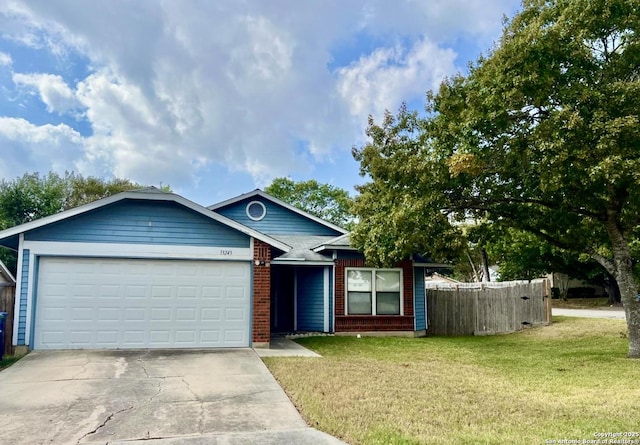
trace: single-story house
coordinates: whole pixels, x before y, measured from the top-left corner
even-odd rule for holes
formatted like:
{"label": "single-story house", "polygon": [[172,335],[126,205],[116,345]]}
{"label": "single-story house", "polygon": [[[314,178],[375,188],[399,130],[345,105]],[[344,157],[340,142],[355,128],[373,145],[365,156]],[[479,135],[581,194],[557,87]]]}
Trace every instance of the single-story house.
{"label": "single-story house", "polygon": [[363,255],[350,245],[348,231],[257,190],[205,208],[178,195],[151,188],[125,192],[0,232],[0,244],[18,251],[18,263],[13,344],[33,349],[268,347],[272,333],[307,331],[331,333],[362,333],[377,332],[425,335],[426,329],[424,270],[431,265],[417,256],[398,263],[395,268],[379,269],[367,266]]}

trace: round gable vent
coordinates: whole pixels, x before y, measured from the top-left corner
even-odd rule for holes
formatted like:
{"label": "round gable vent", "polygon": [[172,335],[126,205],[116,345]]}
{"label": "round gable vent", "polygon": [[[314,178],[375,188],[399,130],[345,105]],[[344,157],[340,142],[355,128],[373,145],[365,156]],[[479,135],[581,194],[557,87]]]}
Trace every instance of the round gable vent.
{"label": "round gable vent", "polygon": [[247,203],[246,212],[247,215],[251,220],[258,221],[262,220],[266,215],[266,209],[265,205],[261,202],[257,201],[253,201],[248,204]]}

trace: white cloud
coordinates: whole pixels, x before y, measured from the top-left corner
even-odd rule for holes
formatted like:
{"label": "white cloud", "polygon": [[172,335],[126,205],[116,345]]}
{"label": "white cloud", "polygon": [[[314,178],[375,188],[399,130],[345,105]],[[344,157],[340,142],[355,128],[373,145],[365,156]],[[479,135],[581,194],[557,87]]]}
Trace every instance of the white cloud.
{"label": "white cloud", "polygon": [[[362,139],[367,114],[396,109],[401,102],[422,98],[444,75],[453,73],[455,53],[451,48],[460,35],[475,36],[479,42],[488,42],[498,34],[502,9],[518,0],[435,0],[427,2],[372,0],[361,2],[238,2],[127,2],[119,0],[86,3],[80,9],[74,0],[34,0],[27,3],[0,0],[0,28],[3,36],[31,47],[43,48],[65,61],[73,53],[89,60],[90,66],[81,70],[71,86],[54,72],[35,74],[15,73],[12,80],[23,87],[35,88],[49,112],[75,117],[79,112],[90,125],[94,134],[58,140],[73,156],[62,156],[66,169],[79,169],[82,173],[125,176],[141,182],[178,185],[195,181],[200,172],[223,164],[228,170],[250,174],[259,186],[276,176],[312,171],[315,162],[329,163]],[[330,70],[334,51],[364,36],[379,43],[378,48],[367,47],[362,54],[354,52],[345,67]],[[55,130],[34,126],[26,134],[56,134]],[[31,160],[30,147],[12,138],[16,150],[25,150]]]}
{"label": "white cloud", "polygon": [[74,169],[76,160],[82,156],[83,150],[83,140],[80,134],[65,124],[53,125],[49,124],[38,126],[23,119],[17,118],[0,117],[0,145],[13,147],[11,150],[3,150],[0,166],[0,177],[11,178],[18,176],[25,171],[24,165],[30,165],[29,171],[35,171],[46,172],[51,170],[61,172]]}
{"label": "white cloud", "polygon": [[4,52],[0,51],[0,66],[11,66],[12,62],[13,62],[11,56],[8,54]]}
{"label": "white cloud", "polygon": [[13,73],[13,80],[16,84],[35,88],[38,92],[48,111],[51,112],[65,113],[78,107],[78,103],[75,99],[74,93],[71,89],[59,75],[37,73],[31,74]]}
{"label": "white cloud", "polygon": [[392,48],[379,48],[369,55],[338,71],[339,78],[337,87],[341,97],[347,102],[351,114],[364,120],[369,113],[379,118],[386,108],[395,113],[395,107],[404,100],[424,94],[427,90],[436,88],[444,76],[453,74],[456,69],[454,64],[455,54],[451,49],[442,49],[427,40],[421,40],[408,50],[399,45]]}
{"label": "white cloud", "polygon": [[240,20],[249,38],[243,43],[230,50],[230,68],[227,73],[232,82],[242,79],[246,81],[248,86],[255,85],[255,80],[261,80],[267,82],[279,82],[286,78],[291,69],[293,52],[293,39],[284,31],[277,28],[268,18],[249,16]]}

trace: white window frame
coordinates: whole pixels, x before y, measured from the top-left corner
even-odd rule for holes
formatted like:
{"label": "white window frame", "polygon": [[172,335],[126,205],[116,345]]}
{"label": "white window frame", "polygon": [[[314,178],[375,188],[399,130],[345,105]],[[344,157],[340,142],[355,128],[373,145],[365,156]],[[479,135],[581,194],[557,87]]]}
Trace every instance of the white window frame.
{"label": "white window frame", "polygon": [[[248,218],[254,221],[260,221],[266,217],[267,211],[266,206],[262,202],[254,200],[248,203],[245,208],[246,216],[247,214]],[[251,215],[250,211],[250,207],[255,204],[259,205],[262,209],[262,213],[261,215],[256,217],[256,216]]]}
{"label": "white window frame", "polygon": [[[358,316],[378,316],[377,312],[376,283],[376,273],[388,271],[399,272],[400,276],[399,290],[400,298],[400,311],[399,315],[380,314],[380,316],[404,316],[404,287],[403,268],[379,268],[357,267],[345,267],[344,282],[344,311],[345,315]],[[348,314],[348,301],[349,295],[348,280],[349,272],[354,270],[365,271],[370,271],[372,274],[372,287],[371,294],[372,292],[371,303],[372,307],[371,314]]]}

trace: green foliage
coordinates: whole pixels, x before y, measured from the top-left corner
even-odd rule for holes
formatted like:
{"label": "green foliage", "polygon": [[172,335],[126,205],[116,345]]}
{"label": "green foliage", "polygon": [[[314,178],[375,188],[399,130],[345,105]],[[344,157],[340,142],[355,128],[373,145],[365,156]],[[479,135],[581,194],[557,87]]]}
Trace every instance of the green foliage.
{"label": "green foliage", "polygon": [[10,182],[3,179],[0,183],[0,230],[2,230],[56,213],[64,209],[65,199],[68,193],[68,185],[66,181],[54,172],[42,177],[39,173],[28,173]]}
{"label": "green foliage", "polygon": [[594,261],[587,257],[582,258],[578,253],[558,248],[528,232],[521,231],[513,228],[506,227],[494,232],[486,239],[486,246],[489,256],[500,268],[500,278],[504,281],[522,279],[533,279],[541,277],[553,272],[565,273],[574,278],[589,281],[595,284],[601,284],[609,278],[608,273]]}
{"label": "green foliage", "polygon": [[350,209],[351,199],[347,191],[338,187],[327,184],[321,184],[314,180],[296,182],[288,178],[277,178],[273,180],[272,184],[265,188],[265,192],[281,200],[302,210],[332,223],[340,227],[347,227],[352,223],[353,219]]}
{"label": "green foliage", "polygon": [[91,177],[84,177],[72,173],[67,175],[65,179],[69,185],[69,193],[66,198],[64,207],[67,209],[75,207],[125,191],[142,188],[142,186],[127,179],[115,178],[107,180],[101,178]]}
{"label": "green foliage", "polygon": [[373,181],[361,187],[354,209],[360,221],[353,239],[373,260],[395,261],[415,249],[438,252],[455,241],[459,231],[450,221],[472,217],[533,233],[560,248],[600,255],[612,261],[611,235],[607,224],[614,222],[627,237],[640,224],[640,125],[636,103],[640,103],[640,42],[636,33],[640,25],[639,2],[626,0],[592,1],[581,0],[553,1],[525,1],[524,10],[507,25],[499,46],[488,56],[470,67],[470,74],[445,80],[437,94],[430,93],[427,105],[428,116],[423,118],[403,107],[396,116],[388,114],[379,126],[371,120],[367,134],[372,140],[353,154],[361,164],[361,172]]}
{"label": "green foliage", "polygon": [[459,257],[465,245],[461,230],[452,224],[446,210],[448,203],[446,194],[441,192],[437,184],[440,180],[443,186],[450,176],[447,167],[436,159],[440,155],[429,146],[424,129],[425,121],[414,112],[409,112],[404,105],[396,117],[387,112],[381,125],[376,125],[370,117],[367,134],[372,140],[361,149],[353,149],[354,158],[361,163],[361,174],[369,176],[373,182],[357,187],[359,193],[352,208],[359,222],[351,233],[351,242],[363,251],[370,264],[389,266],[416,252],[429,254],[433,258],[440,261]]}
{"label": "green foliage", "polygon": [[[413,250],[442,252],[444,234],[451,235],[450,243],[457,243],[456,226],[452,221],[479,220],[533,234],[553,246],[595,259],[615,278],[626,306],[630,337],[630,355],[640,356],[640,310],[635,298],[637,288],[632,269],[640,219],[640,48],[640,0],[524,0],[522,12],[506,24],[500,43],[491,53],[471,65],[468,76],[458,75],[444,81],[437,93],[429,93],[424,119],[403,107],[395,117],[388,114],[380,125],[370,121],[368,132],[371,141],[353,153],[361,165],[361,174],[370,176],[371,182],[363,187],[354,207],[359,223],[352,240],[374,261],[393,262]],[[377,209],[387,213],[388,220],[376,215]],[[413,217],[422,217],[425,222],[406,222]]]}

